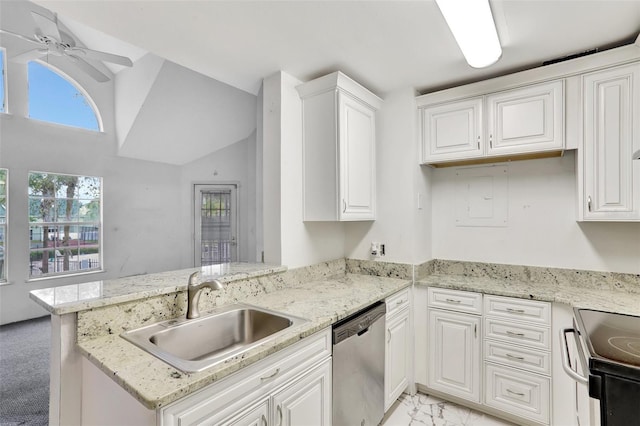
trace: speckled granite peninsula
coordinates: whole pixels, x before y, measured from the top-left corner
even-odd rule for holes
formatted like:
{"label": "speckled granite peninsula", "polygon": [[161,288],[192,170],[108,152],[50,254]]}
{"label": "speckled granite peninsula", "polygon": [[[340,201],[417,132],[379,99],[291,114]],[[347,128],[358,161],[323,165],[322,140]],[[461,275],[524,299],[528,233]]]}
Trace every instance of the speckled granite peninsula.
{"label": "speckled granite peninsula", "polygon": [[[77,347],[84,356],[149,409],[156,409],[164,406],[319,331],[377,301],[385,298],[412,284],[412,265],[378,263],[375,271],[383,276],[348,273],[358,265],[352,264],[348,269],[345,258],[293,270],[279,267],[242,264],[232,265],[231,274],[221,278],[227,284],[224,289],[213,292],[204,288],[200,302],[200,309],[203,313],[216,307],[241,302],[305,318],[310,321],[297,327],[293,327],[269,342],[199,373],[183,373],[138,348],[120,337],[121,332],[164,320],[182,317],[186,314],[186,285],[189,275],[197,268],[138,277],[131,277],[111,282],[82,284],[61,290],[51,289],[34,291],[31,296],[55,315],[75,315],[73,326]],[[399,269],[404,279],[387,277]]]}

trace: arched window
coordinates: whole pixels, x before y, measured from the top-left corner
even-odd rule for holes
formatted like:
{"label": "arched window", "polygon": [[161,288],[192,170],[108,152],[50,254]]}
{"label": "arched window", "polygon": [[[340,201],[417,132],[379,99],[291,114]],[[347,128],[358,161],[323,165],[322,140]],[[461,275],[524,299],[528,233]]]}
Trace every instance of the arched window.
{"label": "arched window", "polygon": [[32,61],[28,65],[28,80],[29,118],[70,126],[96,131],[101,131],[101,122],[96,108],[89,96],[74,81],[40,62]]}

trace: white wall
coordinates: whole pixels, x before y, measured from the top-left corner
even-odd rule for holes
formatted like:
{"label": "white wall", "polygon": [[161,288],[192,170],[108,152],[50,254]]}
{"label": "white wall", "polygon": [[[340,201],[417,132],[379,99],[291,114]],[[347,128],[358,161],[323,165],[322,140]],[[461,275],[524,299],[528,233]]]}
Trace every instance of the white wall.
{"label": "white wall", "polygon": [[[255,230],[256,187],[255,166],[255,133],[250,137],[188,164],[181,168],[182,211],[184,216],[182,222],[181,233],[185,235],[193,235],[194,229],[193,188],[195,184],[237,184],[238,242],[239,246],[238,261],[256,261],[255,254],[256,239]],[[193,245],[189,251],[180,253],[183,264],[194,264],[194,250]]]}
{"label": "white wall", "polygon": [[[156,77],[143,102],[139,104],[135,119],[124,141],[120,141],[119,155],[128,157],[180,165],[193,161],[248,137],[256,130],[256,96],[228,85],[171,62],[164,60],[158,73],[154,75],[155,69],[148,66],[141,69],[141,73],[150,73],[149,78]],[[131,80],[117,77],[116,87],[126,83],[131,84]],[[119,100],[118,105],[128,101],[125,94],[118,90]],[[135,65],[132,70],[125,70],[129,77],[138,72]],[[132,91],[132,103],[139,102],[136,91]]]}
{"label": "white wall", "polygon": [[264,80],[263,93],[263,131],[264,213],[264,232],[265,262],[280,263],[292,268],[308,265],[344,257],[345,251],[343,224],[335,222],[324,222],[306,223],[302,221],[302,115],[301,100],[295,87],[302,82],[283,72],[278,72]]}
{"label": "white wall", "polygon": [[574,152],[567,152],[564,157],[551,159],[522,161],[509,163],[508,198],[508,226],[503,228],[481,227],[455,227],[455,168],[432,170],[433,254],[435,258],[523,265],[631,273],[640,274],[640,223],[576,223],[576,185]]}
{"label": "white wall", "polygon": [[[430,245],[422,242],[429,242],[428,234],[431,228],[422,224],[429,224],[430,210],[428,206],[428,180],[423,176],[418,162],[416,131],[417,127],[415,93],[412,89],[406,88],[388,94],[384,99],[383,105],[377,114],[377,147],[376,151],[377,193],[376,220],[372,222],[357,222],[345,224],[346,236],[346,254],[349,258],[370,259],[370,245],[372,241],[385,243],[386,256],[380,260],[391,262],[410,263],[431,259]],[[423,208],[419,211],[417,205],[418,191],[421,195]],[[416,224],[422,225],[418,230]]]}
{"label": "white wall", "polygon": [[[180,214],[180,206],[171,200],[180,200],[180,167],[120,158],[113,155],[115,140],[112,134],[103,134],[42,123],[15,116],[0,115],[0,166],[9,169],[8,285],[0,286],[0,324],[42,315],[46,312],[27,297],[30,290],[55,286],[179,268],[184,266],[173,253],[188,249],[187,241],[176,226],[170,226]],[[86,175],[103,177],[103,233],[104,273],[28,281],[29,255],[29,239],[27,191],[29,170]]]}

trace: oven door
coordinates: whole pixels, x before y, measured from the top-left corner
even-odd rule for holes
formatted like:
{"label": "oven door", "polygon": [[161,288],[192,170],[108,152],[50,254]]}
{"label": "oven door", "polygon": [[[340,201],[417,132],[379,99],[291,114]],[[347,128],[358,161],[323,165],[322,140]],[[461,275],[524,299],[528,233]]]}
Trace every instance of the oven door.
{"label": "oven door", "polygon": [[[580,426],[600,426],[600,414],[599,401],[590,397],[588,387],[588,369],[586,359],[579,332],[573,328],[567,328],[560,331],[560,345],[562,352],[562,364],[565,371],[575,382],[575,402],[576,424]],[[567,334],[573,334],[573,338],[567,338]]]}

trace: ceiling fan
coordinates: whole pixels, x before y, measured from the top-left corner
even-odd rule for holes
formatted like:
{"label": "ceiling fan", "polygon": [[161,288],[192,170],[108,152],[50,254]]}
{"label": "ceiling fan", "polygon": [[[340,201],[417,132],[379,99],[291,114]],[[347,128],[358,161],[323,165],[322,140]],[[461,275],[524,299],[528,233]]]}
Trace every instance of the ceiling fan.
{"label": "ceiling fan", "polygon": [[39,47],[15,56],[12,60],[25,62],[46,55],[53,55],[65,58],[98,82],[105,82],[111,79],[89,62],[96,60],[109,62],[120,65],[131,67],[133,63],[129,58],[122,56],[90,49],[81,46],[77,46],[76,41],[72,36],[60,28],[57,16],[54,12],[52,19],[37,12],[30,11],[37,26],[36,33],[31,37],[1,29],[0,33],[5,33],[37,45]]}

